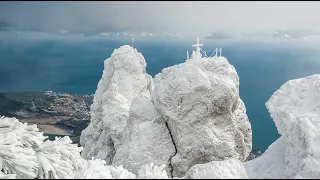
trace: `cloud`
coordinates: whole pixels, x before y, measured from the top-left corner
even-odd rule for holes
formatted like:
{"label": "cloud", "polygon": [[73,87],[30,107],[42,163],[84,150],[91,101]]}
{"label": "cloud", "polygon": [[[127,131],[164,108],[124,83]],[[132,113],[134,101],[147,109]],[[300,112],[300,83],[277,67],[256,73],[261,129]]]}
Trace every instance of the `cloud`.
{"label": "cloud", "polygon": [[17,28],[22,29],[51,31],[58,29],[65,29],[78,32],[115,31],[133,31],[172,32],[211,32],[215,30],[247,31],[264,29],[269,28],[319,28],[318,18],[320,15],[320,2],[283,2],[275,1],[257,2],[241,1],[237,2],[225,1],[161,1],[122,1],[92,2],[88,1],[84,2],[0,2],[0,22],[5,22]]}

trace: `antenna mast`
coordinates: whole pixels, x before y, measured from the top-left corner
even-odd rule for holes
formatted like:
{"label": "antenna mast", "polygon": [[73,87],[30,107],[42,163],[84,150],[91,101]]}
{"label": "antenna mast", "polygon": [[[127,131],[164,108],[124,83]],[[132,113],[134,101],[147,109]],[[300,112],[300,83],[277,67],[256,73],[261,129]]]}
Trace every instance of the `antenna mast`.
{"label": "antenna mast", "polygon": [[134,47],[134,37],[132,37],[132,47]]}
{"label": "antenna mast", "polygon": [[189,53],[187,49],[187,61],[189,58]]}

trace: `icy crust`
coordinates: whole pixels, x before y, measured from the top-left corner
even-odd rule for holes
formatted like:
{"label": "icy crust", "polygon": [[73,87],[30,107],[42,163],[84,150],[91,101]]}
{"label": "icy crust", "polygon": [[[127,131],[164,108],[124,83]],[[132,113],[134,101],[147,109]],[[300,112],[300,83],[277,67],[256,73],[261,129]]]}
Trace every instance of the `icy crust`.
{"label": "icy crust", "polygon": [[[116,166],[110,166],[106,164],[106,161],[99,159],[86,160],[81,158],[80,151],[83,149],[75,144],[71,144],[71,141],[69,137],[58,138],[53,141],[49,141],[45,140],[46,137],[42,135],[36,125],[27,125],[27,123],[21,123],[16,119],[14,118],[0,117],[0,137],[2,141],[0,141],[0,179],[35,179],[33,178],[41,179],[135,179],[137,175],[125,169],[122,165]],[[138,173],[138,178],[151,178],[160,179],[168,178],[165,168],[165,163],[158,166],[152,163],[140,166]]]}
{"label": "icy crust", "polygon": [[8,178],[12,177],[21,178],[32,179],[38,177],[36,172],[38,168],[37,157],[36,153],[32,147],[36,145],[40,147],[44,138],[35,125],[29,127],[26,123],[22,124],[15,118],[0,117],[0,172],[3,171],[0,175],[1,178]]}
{"label": "icy crust", "polygon": [[104,69],[102,77],[98,84],[91,108],[91,121],[88,127],[82,133],[80,142],[84,149],[82,153],[82,158],[90,159],[93,157],[105,160],[107,164],[122,165],[135,174],[141,166],[152,162],[158,165],[165,164],[169,169],[170,157],[174,152],[174,146],[164,123],[157,121],[160,117],[154,108],[150,97],[153,86],[152,77],[145,72],[146,64],[143,56],[135,49],[127,45],[113,51],[111,57],[104,61]]}
{"label": "icy crust", "polygon": [[[276,125],[281,138],[274,143],[268,150],[274,152],[276,148],[280,149],[283,155],[268,155],[271,153],[265,153],[260,157],[250,162],[246,163],[246,167],[249,173],[249,177],[266,178],[270,177],[275,178],[320,178],[320,103],[320,75],[313,75],[304,78],[292,80],[289,81],[280,87],[271,97],[266,104],[267,107]],[[263,167],[267,166],[269,165],[268,175],[265,171]],[[270,163],[266,164],[267,161],[281,162],[281,163]],[[261,159],[273,159],[264,161]],[[281,166],[282,162],[286,166]],[[260,167],[259,169],[253,166]],[[281,143],[277,141],[283,141]]]}
{"label": "icy crust", "polygon": [[128,116],[131,102],[133,96],[141,95],[151,93],[147,91],[151,78],[146,75],[144,70],[146,66],[143,56],[134,49],[129,46],[123,46],[118,49],[114,50],[110,58],[104,61],[104,68],[102,77],[98,84],[97,90],[96,90],[91,108],[91,122],[87,128],[82,133],[80,142],[84,149],[82,156],[88,158],[94,157],[104,159],[109,164],[111,163],[115,152],[114,146],[118,146],[121,141],[121,133],[125,127]]}
{"label": "icy crust", "polygon": [[170,166],[170,157],[174,155],[175,150],[169,132],[167,128],[163,122],[161,122],[161,118],[160,114],[156,111],[152,103],[150,98],[145,97],[141,97],[133,100],[133,102],[130,109],[130,113],[127,125],[124,131],[123,140],[124,143],[117,150],[117,152],[114,157],[113,166],[122,165],[133,173],[137,173],[141,166],[146,164],[153,163],[159,166],[165,164],[165,169],[169,175],[171,171]]}
{"label": "icy crust", "polygon": [[304,78],[292,80],[289,81],[280,87],[280,89],[275,92],[266,104],[267,107],[278,129],[278,132],[285,138],[286,144],[286,153],[285,160],[287,164],[286,168],[284,172],[287,178],[320,178],[320,107],[320,75],[313,75]]}
{"label": "icy crust", "polygon": [[144,165],[143,165],[139,171],[138,174],[137,178],[140,179],[167,179],[169,178],[164,168],[165,168],[165,165],[163,163],[161,166],[157,166],[152,163]]}
{"label": "icy crust", "polygon": [[198,164],[190,168],[189,170],[183,178],[184,179],[248,179],[248,176],[245,168],[244,167],[242,162],[236,159],[227,159],[229,160],[219,161],[214,161],[204,164]]}
{"label": "icy crust", "polygon": [[218,57],[216,58],[209,58],[191,59],[184,63],[170,67],[165,69],[155,77],[155,87],[152,93],[152,98],[154,105],[168,125],[177,149],[177,154],[172,158],[171,162],[173,166],[173,176],[178,177],[184,176],[188,169],[194,165],[234,158],[242,161],[246,159],[251,150],[251,127],[247,117],[245,107],[239,96],[239,79],[235,70],[224,57]]}
{"label": "icy crust", "polygon": [[266,151],[259,157],[244,163],[244,167],[245,167],[249,178],[252,179],[284,179],[285,177],[284,170],[286,166],[285,160],[284,160],[286,149],[285,138],[281,137],[278,139],[270,145]]}
{"label": "icy crust", "polygon": [[75,144],[71,144],[72,142],[69,137],[59,138],[54,141],[47,141],[36,125],[27,125],[27,123],[21,123],[15,118],[0,117],[0,171],[3,171],[0,175],[1,178],[9,178],[28,179],[39,178],[41,179],[74,178],[76,172],[81,170],[82,168],[80,153],[82,149]]}

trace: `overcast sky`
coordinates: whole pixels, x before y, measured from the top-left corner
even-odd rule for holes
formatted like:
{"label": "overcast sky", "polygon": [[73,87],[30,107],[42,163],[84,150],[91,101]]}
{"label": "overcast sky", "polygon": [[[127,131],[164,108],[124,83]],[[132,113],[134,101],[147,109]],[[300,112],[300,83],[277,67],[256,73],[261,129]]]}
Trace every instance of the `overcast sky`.
{"label": "overcast sky", "polygon": [[192,2],[188,1],[174,2],[165,1],[127,2],[116,1],[98,2],[61,2],[0,2],[0,27],[5,27],[9,26],[14,28],[47,31],[59,29],[65,29],[73,31],[128,31],[177,32],[198,32],[204,33],[211,32],[218,29],[224,29],[240,31],[281,28],[320,28],[320,2],[294,2],[279,2],[275,1],[263,2],[251,2],[237,1],[233,2],[213,1],[196,1]]}

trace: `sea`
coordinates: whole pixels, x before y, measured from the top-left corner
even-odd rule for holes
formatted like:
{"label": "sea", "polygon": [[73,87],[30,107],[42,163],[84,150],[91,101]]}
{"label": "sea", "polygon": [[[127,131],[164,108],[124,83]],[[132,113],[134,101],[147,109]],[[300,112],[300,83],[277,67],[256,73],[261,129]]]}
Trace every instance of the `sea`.
{"label": "sea", "polygon": [[[131,38],[92,38],[88,37],[78,38],[18,38],[0,37],[0,92],[13,92],[47,90],[64,93],[79,94],[94,94],[103,70],[103,63],[116,48],[126,44],[131,45]],[[240,97],[244,102],[249,120],[251,124],[253,140],[253,148],[264,150],[279,137],[276,127],[267,110],[265,104],[274,92],[283,84],[289,80],[300,78],[315,74],[320,74],[320,42],[306,42],[301,40],[293,41],[267,40],[205,39],[203,38],[199,41],[205,45],[201,48],[209,55],[217,48],[222,48],[222,54],[235,68],[240,79]],[[144,57],[147,63],[147,73],[154,76],[164,68],[185,62],[187,55],[187,50],[191,53],[193,49],[191,45],[196,43],[196,39],[171,38],[145,38],[137,39],[136,37],[134,46]]]}

